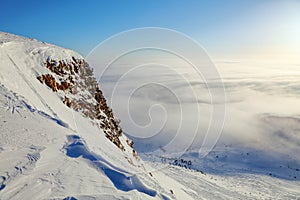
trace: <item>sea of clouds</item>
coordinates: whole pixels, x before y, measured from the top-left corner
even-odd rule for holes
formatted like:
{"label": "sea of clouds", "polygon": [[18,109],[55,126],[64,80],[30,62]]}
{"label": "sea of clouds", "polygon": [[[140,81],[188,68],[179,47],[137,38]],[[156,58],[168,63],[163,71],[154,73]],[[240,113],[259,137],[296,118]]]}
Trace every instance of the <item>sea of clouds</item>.
{"label": "sea of clouds", "polygon": [[[300,65],[262,61],[241,61],[237,62],[229,61],[222,61],[214,62],[220,74],[220,79],[208,80],[196,71],[195,67],[175,55],[162,51],[144,50],[130,53],[117,59],[113,63],[107,64],[103,74],[97,76],[100,86],[104,93],[117,118],[121,119],[121,125],[126,135],[135,141],[135,148],[142,154],[158,153],[167,154],[180,153],[191,150],[205,148],[203,144],[204,138],[213,140],[208,144],[215,144],[215,148],[230,145],[238,148],[253,149],[265,152],[272,152],[281,156],[288,155],[291,159],[300,160],[300,156],[295,152],[299,152],[300,140]],[[216,134],[212,137],[208,136],[207,132],[211,127],[211,121],[214,120],[213,110],[225,105],[226,109],[224,124],[220,135]],[[226,100],[222,99],[211,102],[212,89],[216,93],[226,91]],[[101,65],[101,63],[94,63],[93,65]]]}

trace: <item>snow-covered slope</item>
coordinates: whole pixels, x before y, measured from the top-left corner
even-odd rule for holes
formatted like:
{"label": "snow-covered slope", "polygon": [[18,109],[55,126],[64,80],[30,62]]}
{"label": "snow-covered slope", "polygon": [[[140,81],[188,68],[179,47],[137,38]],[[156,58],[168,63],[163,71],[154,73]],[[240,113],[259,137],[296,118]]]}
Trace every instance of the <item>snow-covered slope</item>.
{"label": "snow-covered slope", "polygon": [[[172,194],[164,180],[160,181],[147,172],[152,169],[140,160],[133,148],[131,142],[124,136],[117,120],[106,104],[102,94],[95,82],[91,69],[81,56],[73,51],[34,40],[0,32],[0,81],[1,85],[0,90],[1,135],[0,148],[0,199],[60,199],[71,197],[82,199],[86,198],[109,199],[162,199],[175,198],[175,194]],[[168,183],[177,187],[177,198],[191,198],[182,190],[183,186],[169,178]]]}
{"label": "snow-covered slope", "polygon": [[[257,156],[251,153],[247,155],[248,151],[228,155],[226,151],[215,149],[205,159],[197,160],[198,156],[192,151],[183,158],[183,163],[195,170],[191,170],[167,164],[175,160],[164,160],[165,163],[158,162],[152,163],[141,160],[133,148],[131,142],[123,133],[118,121],[114,116],[96,82],[90,67],[79,54],[70,50],[34,40],[0,32],[0,199],[132,199],[280,199],[299,199],[300,195],[299,169],[297,165],[293,165],[293,169],[287,168],[289,163],[283,163],[283,168],[278,170],[276,176],[267,174],[271,168],[256,171],[246,170],[248,158]],[[288,171],[291,177],[278,177]],[[272,158],[267,162],[272,164]],[[190,166],[189,159],[193,162]],[[182,161],[178,159],[177,164]]]}

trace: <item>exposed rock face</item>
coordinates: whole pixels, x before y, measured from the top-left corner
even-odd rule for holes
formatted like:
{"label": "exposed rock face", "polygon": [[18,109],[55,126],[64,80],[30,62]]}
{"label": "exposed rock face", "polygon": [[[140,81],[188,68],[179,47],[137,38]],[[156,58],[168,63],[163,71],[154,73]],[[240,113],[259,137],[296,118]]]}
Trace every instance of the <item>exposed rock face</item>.
{"label": "exposed rock face", "polygon": [[[115,118],[112,111],[108,106],[102,92],[99,88],[97,81],[93,74],[93,69],[82,59],[77,59],[73,57],[71,61],[58,60],[60,61],[49,59],[46,61],[45,65],[51,73],[38,76],[37,79],[59,94],[64,104],[73,109],[82,113],[87,117],[96,122],[99,128],[103,129],[105,136],[123,151],[124,147],[120,141],[119,137],[122,135],[122,130],[120,126],[120,121]],[[133,147],[133,142],[128,139],[127,144],[131,147]],[[137,151],[133,151],[134,156]]]}
{"label": "exposed rock face", "polygon": [[57,84],[55,78],[50,74],[44,74],[46,75],[39,76],[38,79],[41,83],[44,83],[49,87],[55,92],[57,92]]}

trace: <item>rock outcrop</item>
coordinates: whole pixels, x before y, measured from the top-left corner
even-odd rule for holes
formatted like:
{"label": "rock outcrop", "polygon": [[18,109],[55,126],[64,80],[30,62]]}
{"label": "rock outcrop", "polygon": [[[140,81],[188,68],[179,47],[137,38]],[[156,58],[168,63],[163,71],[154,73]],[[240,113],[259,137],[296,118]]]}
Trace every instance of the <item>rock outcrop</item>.
{"label": "rock outcrop", "polygon": [[[119,137],[122,136],[122,129],[120,126],[120,120],[115,118],[111,108],[107,104],[102,92],[99,87],[95,77],[94,78],[93,70],[85,60],[73,58],[69,61],[48,59],[45,63],[45,67],[49,70],[49,74],[43,74],[37,77],[40,82],[46,85],[61,96],[62,102],[71,108],[82,113],[85,116],[96,122],[99,128],[103,129],[106,137],[122,150],[124,150],[124,145],[120,141]],[[128,139],[127,144],[131,147],[133,147],[133,142]],[[134,149],[133,153],[136,158],[137,156],[136,151]]]}

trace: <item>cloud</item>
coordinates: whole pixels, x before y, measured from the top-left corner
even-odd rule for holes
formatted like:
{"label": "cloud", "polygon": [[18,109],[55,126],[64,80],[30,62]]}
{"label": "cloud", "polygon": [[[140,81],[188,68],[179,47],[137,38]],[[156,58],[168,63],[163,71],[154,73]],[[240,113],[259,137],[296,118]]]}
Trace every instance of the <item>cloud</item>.
{"label": "cloud", "polygon": [[[282,125],[281,121],[289,122],[291,118],[300,117],[300,73],[297,65],[289,65],[284,63],[232,61],[218,62],[218,67],[226,92],[227,98],[226,102],[221,98],[211,102],[212,91],[216,94],[221,93],[223,86],[220,79],[212,79],[206,80],[203,74],[198,74],[192,66],[183,62],[180,58],[169,56],[164,60],[164,54],[155,57],[155,53],[148,57],[143,54],[137,59],[133,56],[118,60],[110,65],[100,78],[100,86],[113,109],[117,117],[121,119],[121,125],[129,137],[136,141],[136,149],[141,152],[150,152],[156,149],[163,149],[170,152],[179,151],[184,151],[188,148],[201,148],[205,139],[212,141],[216,138],[205,135],[211,126],[211,120],[213,116],[213,110],[218,105],[226,105],[226,117],[222,133],[216,145],[233,145],[276,152],[285,146],[283,152],[290,154],[297,149],[300,138],[293,135],[296,129],[283,129],[276,125],[280,124],[284,127],[290,127],[287,123]],[[297,120],[292,123],[300,124]]]}

